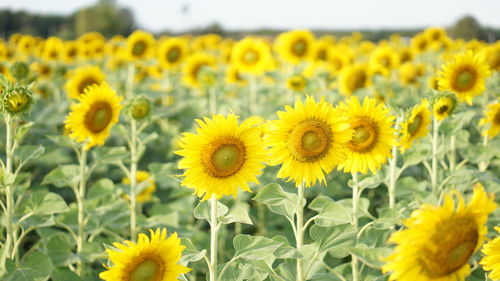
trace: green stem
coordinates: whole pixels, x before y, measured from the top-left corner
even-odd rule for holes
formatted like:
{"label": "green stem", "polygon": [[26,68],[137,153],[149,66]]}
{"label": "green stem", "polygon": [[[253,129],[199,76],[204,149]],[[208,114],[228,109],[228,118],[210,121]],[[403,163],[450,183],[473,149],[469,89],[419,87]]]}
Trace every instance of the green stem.
{"label": "green stem", "polygon": [[209,269],[210,281],[217,281],[217,237],[218,231],[219,225],[218,227],[217,210],[217,199],[215,195],[213,195],[210,200],[211,211],[210,218],[211,235],[210,238],[210,265]]}
{"label": "green stem", "polygon": [[397,146],[393,146],[392,149],[392,158],[390,161],[390,176],[388,189],[389,197],[389,205],[390,209],[395,207],[396,197],[395,193],[397,177],[396,169],[397,167],[397,156],[398,158],[397,150]]}
{"label": "green stem", "polygon": [[434,194],[438,195],[438,159],[437,154],[439,138],[439,124],[438,120],[434,117],[433,124],[432,146],[432,167],[431,172],[432,170],[431,178],[432,186],[432,190]]}
{"label": "green stem", "polygon": [[128,99],[132,98],[133,94],[133,88],[135,72],[135,65],[134,63],[130,63],[128,66],[127,72],[126,89],[126,96],[125,94],[126,99]]}
{"label": "green stem", "polygon": [[450,148],[449,161],[449,165],[450,171],[454,171],[456,167],[456,135],[452,135],[450,138]]}
{"label": "green stem", "polygon": [[[7,184],[5,187],[6,203],[5,217],[6,223],[6,240],[4,244],[2,257],[1,258],[1,271],[5,270],[5,263],[7,258],[11,258],[12,247],[14,246],[14,238],[16,229],[13,223],[13,215],[15,206],[14,199],[14,186],[11,184]],[[10,178],[12,173],[13,153],[13,145],[12,118],[8,114],[4,114],[4,119],[6,127],[6,162],[5,169],[4,178]]]}
{"label": "green stem", "polygon": [[249,94],[249,112],[251,116],[256,115],[257,107],[257,84],[256,77],[253,75],[252,75],[249,80],[250,80],[249,83],[250,83],[249,88],[250,93]]}
{"label": "green stem", "polygon": [[[486,161],[481,161],[478,167],[480,172],[484,172],[488,169],[489,163]],[[485,109],[488,103],[489,95],[488,96],[488,91],[485,91],[483,95],[483,101],[482,108]],[[482,142],[483,146],[488,146],[489,136],[486,134],[483,135],[483,140]]]}
{"label": "green stem", "polygon": [[136,196],[137,190],[137,165],[138,161],[137,156],[137,126],[136,121],[131,117],[131,134],[130,151],[131,155],[130,174],[130,237],[132,241],[135,241],[137,233],[137,200]]}
{"label": "green stem", "polygon": [[[80,255],[83,249],[84,242],[85,238],[85,232],[84,203],[86,184],[86,175],[85,171],[87,162],[87,151],[85,148],[85,144],[83,144],[81,149],[80,158],[80,180],[76,195],[78,214],[78,221],[77,244],[77,254]],[[77,264],[77,271],[78,275],[82,276],[84,264],[80,258]]]}
{"label": "green stem", "polygon": [[[353,181],[352,200],[352,224],[356,233],[356,237],[355,246],[357,245],[358,219],[357,211],[358,207],[359,195],[359,190],[357,173],[353,171],[352,176]],[[358,264],[358,259],[355,255],[351,255],[352,261],[351,260],[352,274],[352,280],[354,281],[358,281],[359,279]]]}
{"label": "green stem", "polygon": [[[304,225],[303,218],[303,212],[304,190],[304,185],[302,182],[297,189],[298,197],[296,209],[297,217],[296,234],[297,232],[296,239],[296,247],[299,251],[303,244],[303,230],[304,232],[303,225]],[[303,271],[303,259],[297,259],[297,281],[303,281],[305,277]]]}

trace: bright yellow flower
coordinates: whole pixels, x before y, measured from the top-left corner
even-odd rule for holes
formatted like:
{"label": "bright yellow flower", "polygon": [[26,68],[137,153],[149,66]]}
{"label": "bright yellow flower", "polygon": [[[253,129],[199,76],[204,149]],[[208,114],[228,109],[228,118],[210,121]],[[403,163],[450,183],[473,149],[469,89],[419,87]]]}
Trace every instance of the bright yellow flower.
{"label": "bright yellow flower", "polygon": [[420,64],[416,64],[409,62],[402,64],[399,69],[400,79],[403,85],[418,85],[418,78],[419,78],[424,75],[425,69],[424,65]]}
{"label": "bright yellow flower", "polygon": [[171,37],[161,42],[158,51],[157,57],[160,65],[166,69],[173,69],[179,66],[184,60],[187,55],[188,51],[188,47],[187,42],[184,38],[178,37]]}
{"label": "bright yellow flower", "polygon": [[256,74],[256,75],[264,73],[268,69],[271,59],[271,53],[269,47],[266,43],[261,40],[254,38],[247,37],[234,45],[231,55],[231,61],[233,65],[239,69],[242,73]]}
{"label": "bright yellow flower", "polygon": [[354,64],[356,65],[351,65],[342,70],[340,74],[340,92],[345,95],[351,95],[358,90],[366,87],[371,84],[371,79],[370,79],[367,65],[361,64]]}
{"label": "bright yellow flower", "polygon": [[432,108],[433,114],[435,118],[440,121],[443,120],[449,116],[454,110],[456,106],[457,102],[457,101],[454,95],[450,93],[440,93],[434,98],[433,99],[432,104]]}
{"label": "bright yellow flower", "polygon": [[95,66],[84,66],[78,68],[73,72],[68,80],[65,85],[66,91],[70,98],[79,99],[84,92],[89,86],[103,83],[105,80],[105,76],[99,67]]}
{"label": "bright yellow flower", "polygon": [[313,97],[308,96],[304,104],[300,99],[296,101],[294,107],[285,106],[285,111],[276,112],[280,120],[272,121],[267,140],[267,144],[271,147],[270,152],[273,165],[282,164],[277,176],[281,178],[285,178],[289,181],[293,180],[297,186],[303,183],[307,188],[318,183],[326,183],[325,175],[331,172],[337,165],[345,160],[345,146],[351,139],[353,133],[346,118],[329,103],[322,99],[317,103]]}
{"label": "bright yellow flower", "polygon": [[[383,268],[383,272],[390,272],[389,280],[408,281],[464,281],[470,273],[469,259],[483,244],[487,231],[486,222],[489,214],[493,212],[496,208],[493,195],[488,195],[481,186],[476,186],[471,199],[465,204],[462,194],[455,192],[445,195],[443,206],[424,205],[412,213],[410,218],[404,221],[405,230],[394,232],[388,241],[397,245],[392,255],[387,258],[387,263]],[[458,199],[454,202],[452,195]]]}
{"label": "bright yellow flower", "polygon": [[196,120],[199,126],[196,134],[190,133],[184,133],[179,143],[180,149],[175,153],[183,157],[178,163],[179,169],[185,169],[182,185],[194,189],[197,196],[205,200],[215,196],[219,199],[226,194],[236,196],[240,187],[245,191],[251,191],[247,183],[252,182],[259,184],[256,176],[260,175],[267,157],[263,142],[260,136],[260,130],[251,126],[252,124],[244,122],[239,126],[237,116],[231,114],[226,117],[219,115],[214,115],[212,119],[206,118],[202,120]]}
{"label": "bright yellow flower", "polygon": [[181,240],[177,237],[177,233],[174,233],[167,238],[167,230],[164,228],[154,231],[150,229],[150,237],[144,234],[139,234],[137,243],[126,241],[122,243],[113,242],[113,246],[117,249],[106,249],[110,261],[112,265],[108,266],[104,265],[107,270],[99,274],[100,278],[106,281],[120,281],[124,280],[131,281],[177,281],[179,276],[190,271],[192,269],[178,264],[185,246],[181,245]]}
{"label": "bright yellow flower", "polygon": [[[137,195],[136,193],[137,202],[144,203],[150,201],[156,189],[156,184],[154,180],[147,171],[138,170],[136,174],[136,179],[138,186]],[[126,177],[122,179],[122,183],[130,186],[131,182],[129,178]],[[124,194],[125,199],[129,200],[129,194]]]}
{"label": "bright yellow flower", "polygon": [[489,128],[488,129],[484,131],[484,134],[489,136],[491,139],[500,133],[500,97],[497,102],[492,104],[488,105],[486,110],[484,112],[485,117],[480,120],[480,125],[484,125],[489,124]]}
{"label": "bright yellow flower", "polygon": [[309,60],[314,58],[314,45],[315,39],[313,33],[307,30],[293,30],[280,34],[276,41],[276,50],[282,59],[285,61],[293,64],[297,64],[305,60]]}
{"label": "bright yellow flower", "polygon": [[43,49],[43,54],[42,54],[45,59],[55,61],[59,60],[63,58],[64,45],[62,40],[60,38],[56,37],[49,37],[45,42]]}
{"label": "bright yellow flower", "polygon": [[401,125],[401,132],[400,149],[402,153],[407,149],[411,147],[412,143],[417,139],[423,137],[427,135],[429,131],[428,127],[431,122],[431,113],[429,109],[429,102],[425,98],[421,104],[413,108],[410,114],[406,119]]}
{"label": "bright yellow flower", "polygon": [[234,84],[242,86],[247,85],[248,83],[247,79],[243,78],[238,68],[234,66],[229,66],[226,70],[226,74],[225,79],[226,83],[230,84]]}
{"label": "bright yellow flower", "polygon": [[399,66],[399,60],[398,53],[390,47],[384,46],[380,46],[382,47],[379,47],[374,51],[370,57],[370,64],[384,68],[390,71],[390,70],[395,68]]}
{"label": "bright yellow flower", "polygon": [[[484,245],[482,251],[485,256],[480,262],[480,263],[486,271],[490,271],[488,277],[493,280],[500,280],[500,235]],[[500,227],[495,227],[495,230],[500,233]]]}
{"label": "bright yellow flower", "polygon": [[286,87],[291,90],[297,92],[302,92],[305,90],[307,83],[307,81],[305,77],[301,75],[294,75],[287,79],[286,83]]}
{"label": "bright yellow flower", "polygon": [[144,59],[148,58],[153,54],[154,50],[155,40],[152,34],[140,30],[136,30],[128,37],[127,42],[127,53],[130,59],[134,60],[139,59]]}
{"label": "bright yellow flower", "polygon": [[215,59],[213,56],[203,53],[195,53],[187,58],[185,63],[182,69],[183,77],[182,79],[185,85],[192,87],[197,88],[201,86],[200,76],[201,70],[205,67],[215,67]]}

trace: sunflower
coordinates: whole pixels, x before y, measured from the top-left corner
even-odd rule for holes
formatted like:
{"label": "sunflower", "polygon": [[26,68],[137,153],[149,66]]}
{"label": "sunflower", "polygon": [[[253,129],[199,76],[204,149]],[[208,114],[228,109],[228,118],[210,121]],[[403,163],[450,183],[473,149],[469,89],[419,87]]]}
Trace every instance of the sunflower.
{"label": "sunflower", "polygon": [[30,65],[30,66],[37,74],[39,78],[48,78],[52,75],[53,71],[52,67],[49,64],[40,62],[35,62]]}
{"label": "sunflower", "polygon": [[196,195],[205,200],[215,196],[219,199],[225,195],[237,195],[239,187],[246,191],[251,191],[247,183],[251,182],[258,183],[256,176],[260,174],[267,156],[258,128],[252,128],[250,123],[244,122],[239,126],[237,116],[230,114],[226,117],[219,115],[214,115],[212,119],[206,118],[202,120],[196,120],[199,126],[197,134],[185,133],[179,143],[180,149],[175,153],[183,157],[179,162],[179,169],[185,169],[182,184],[190,188],[194,188]]}
{"label": "sunflower", "polygon": [[248,80],[243,77],[242,76],[238,68],[234,66],[229,66],[226,70],[226,74],[225,79],[226,83],[230,84],[234,84],[242,86],[244,86],[248,84]]}
{"label": "sunflower", "polygon": [[96,145],[103,145],[109,135],[111,127],[119,121],[119,113],[122,108],[121,102],[122,97],[117,96],[114,90],[109,87],[105,82],[104,84],[90,86],[85,89],[85,93],[80,98],[80,102],[72,106],[70,112],[65,121],[66,127],[70,132],[70,137],[80,142],[87,141],[86,146],[86,150]]}
{"label": "sunflower", "polygon": [[380,47],[379,47],[374,51],[370,57],[370,65],[378,66],[385,69],[390,70],[395,68],[398,67],[400,59],[399,59],[398,55],[399,54],[390,47],[386,46],[382,46]]}
{"label": "sunflower", "polygon": [[422,53],[428,50],[430,43],[427,36],[425,34],[421,33],[416,35],[411,39],[411,46],[413,50],[417,53]]}
{"label": "sunflower", "polygon": [[163,68],[168,69],[173,69],[179,66],[183,61],[187,54],[188,50],[188,46],[186,41],[184,38],[176,37],[172,37],[162,41],[158,49],[157,57],[160,64]]}
{"label": "sunflower", "polygon": [[491,70],[493,70],[500,71],[500,41],[497,41],[496,43],[489,46],[490,47],[485,48],[484,53],[485,58]]}
{"label": "sunflower", "polygon": [[69,41],[71,42],[65,42],[64,45],[64,51],[63,55],[64,61],[68,63],[72,63],[73,62],[79,58],[80,50],[79,44],[75,42]]}
{"label": "sunflower", "polygon": [[327,59],[327,62],[328,66],[332,73],[332,74],[336,74],[340,73],[343,69],[349,66],[350,62],[350,57],[343,52],[342,49],[338,48],[333,48],[329,51]]}
{"label": "sunflower", "polygon": [[468,51],[468,52],[456,55],[453,60],[453,61],[443,66],[440,75],[439,85],[442,90],[447,90],[456,94],[461,101],[466,101],[470,106],[472,103],[472,98],[482,93],[485,89],[485,80],[491,74],[487,63],[483,60],[481,55]]}
{"label": "sunflower", "polygon": [[489,128],[488,129],[484,131],[484,134],[489,136],[491,139],[500,133],[500,97],[498,101],[498,102],[488,105],[488,109],[484,111],[484,113],[485,117],[480,120],[480,125],[483,125],[490,124]]}
{"label": "sunflower", "polygon": [[453,113],[455,109],[457,102],[455,95],[454,95],[450,93],[440,93],[434,97],[432,101],[432,108],[433,114],[435,118],[440,121],[443,120]]}
{"label": "sunflower", "polygon": [[285,110],[277,113],[279,119],[272,122],[267,137],[267,143],[270,147],[271,165],[282,164],[277,176],[283,178],[294,181],[297,186],[303,183],[307,187],[315,185],[317,181],[326,184],[325,175],[331,172],[337,165],[345,160],[345,146],[351,139],[353,133],[346,118],[329,103],[322,99],[317,103],[313,97],[308,96],[304,103],[300,100],[296,101],[294,107],[286,106]]}
{"label": "sunflower", "polygon": [[406,47],[399,49],[399,63],[402,64],[413,61],[415,54],[413,50],[413,49]]}
{"label": "sunflower", "polygon": [[430,44],[435,43],[441,44],[447,37],[446,31],[442,28],[436,27],[430,27],[424,31],[424,34],[427,38]]}
{"label": "sunflower", "polygon": [[400,79],[403,85],[418,85],[418,78],[424,75],[425,69],[424,65],[420,64],[416,64],[409,62],[402,64],[399,69]]}
{"label": "sunflower", "polygon": [[342,103],[338,106],[348,118],[354,133],[353,137],[346,145],[347,159],[338,166],[339,170],[342,169],[346,172],[356,172],[365,173],[369,170],[374,173],[384,164],[391,155],[392,146],[396,145],[395,129],[393,128],[395,116],[391,116],[388,108],[382,103],[378,104],[374,98],[365,97],[362,105],[356,96],[352,96],[347,103]]}
{"label": "sunflower", "polygon": [[280,56],[283,60],[290,63],[297,64],[305,60],[314,59],[314,45],[315,39],[313,33],[307,30],[293,30],[280,34],[276,42],[276,50]]}
{"label": "sunflower", "polygon": [[60,38],[56,37],[49,37],[45,42],[43,48],[43,57],[48,60],[56,61],[61,59],[63,54],[64,48],[64,44],[62,40]]}
{"label": "sunflower", "polygon": [[138,59],[144,59],[148,58],[153,53],[154,43],[155,45],[155,40],[152,34],[140,30],[136,30],[128,37],[127,42],[127,53],[129,58],[133,60]]}
{"label": "sunflower", "polygon": [[430,88],[434,90],[439,91],[439,77],[435,76],[431,76],[428,78],[427,85],[428,83],[428,88]]}
{"label": "sunflower", "polygon": [[137,243],[126,241],[123,243],[113,243],[114,248],[105,249],[109,256],[109,261],[113,264],[110,266],[103,265],[107,270],[99,274],[100,278],[106,281],[119,281],[123,280],[132,281],[176,281],[179,276],[190,271],[192,269],[178,264],[185,246],[181,245],[181,241],[175,232],[167,238],[167,231],[165,228],[154,231],[150,229],[150,238],[145,234],[139,234]]}
{"label": "sunflower", "polygon": [[105,76],[98,66],[84,66],[76,69],[66,83],[65,86],[67,93],[69,96],[75,99],[79,99],[84,92],[89,86],[103,83],[105,80]]}
{"label": "sunflower", "polygon": [[286,87],[291,90],[297,92],[302,92],[306,88],[307,82],[306,78],[304,76],[300,75],[294,75],[287,79],[286,83]]}
{"label": "sunflower", "polygon": [[421,104],[413,108],[410,114],[406,120],[401,124],[401,132],[400,149],[402,153],[407,149],[411,147],[413,141],[419,138],[426,136],[429,132],[428,127],[431,121],[431,113],[429,110],[429,103],[427,99],[423,99]]}
{"label": "sunflower", "polygon": [[[482,251],[485,256],[480,262],[483,267],[485,271],[491,271],[489,274],[489,278],[493,280],[500,280],[500,236],[490,241],[483,247]],[[495,227],[495,230],[500,233],[500,227]]]}
{"label": "sunflower", "polygon": [[215,58],[212,56],[205,53],[195,53],[187,58],[185,63],[182,69],[183,75],[183,81],[185,85],[197,88],[201,86],[200,76],[201,70],[205,67],[215,67]]}
{"label": "sunflower", "polygon": [[[451,281],[463,281],[470,273],[470,266],[468,262],[471,257],[480,247],[483,243],[487,229],[485,225],[489,214],[495,210],[494,195],[488,195],[481,186],[476,186],[471,199],[465,204],[462,194],[455,192],[445,195],[443,206],[423,205],[420,209],[413,212],[410,218],[403,222],[406,229],[393,233],[388,241],[397,245],[393,253],[386,259],[387,264],[382,267],[384,272],[390,272],[389,280],[409,281],[418,280]],[[452,194],[456,195],[457,203],[452,199]]]}
{"label": "sunflower", "polygon": [[[147,171],[138,170],[136,174],[136,178],[139,189],[137,195],[136,193],[137,202],[142,203],[149,202],[152,198],[152,196],[156,189],[156,184],[154,180]],[[130,186],[131,182],[129,178],[126,177],[122,179],[122,183]],[[129,199],[129,194],[124,194],[125,199]]]}
{"label": "sunflower", "polygon": [[261,74],[265,72],[268,68],[271,58],[271,52],[268,45],[264,41],[253,38],[248,37],[235,44],[232,50],[231,57],[231,61],[234,66],[238,68],[241,72],[245,73],[256,74]]}
{"label": "sunflower", "polygon": [[328,61],[330,52],[332,51],[333,47],[330,41],[324,38],[320,38],[322,39],[317,40],[315,44],[314,45],[314,60],[320,62],[324,62]]}
{"label": "sunflower", "polygon": [[346,95],[352,95],[356,91],[363,88],[367,87],[371,82],[368,71],[368,66],[361,64],[354,64],[356,65],[351,65],[345,68],[340,74],[340,92]]}

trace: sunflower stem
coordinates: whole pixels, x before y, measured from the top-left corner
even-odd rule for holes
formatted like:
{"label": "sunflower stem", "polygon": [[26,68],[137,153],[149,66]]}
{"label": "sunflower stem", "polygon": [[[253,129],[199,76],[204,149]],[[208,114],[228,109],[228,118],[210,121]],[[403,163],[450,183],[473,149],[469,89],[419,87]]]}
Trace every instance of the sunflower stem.
{"label": "sunflower stem", "polygon": [[[485,172],[487,169],[489,165],[490,164],[486,161],[481,161],[478,167],[480,172]],[[482,108],[485,109],[488,103],[489,98],[488,91],[485,91],[483,95]],[[483,137],[482,144],[485,148],[488,144],[489,138],[488,134],[484,134]]]}
{"label": "sunflower stem", "polygon": [[[355,247],[357,244],[358,220],[357,213],[359,197],[359,186],[357,174],[358,173],[354,172],[352,174],[353,185],[352,190],[352,219],[353,217],[352,225],[353,225],[356,236]],[[352,274],[352,280],[354,281],[358,281],[359,279],[358,264],[358,258],[354,255],[351,254],[352,262],[351,260]]]}
{"label": "sunflower stem", "polygon": [[392,149],[392,158],[390,161],[390,176],[388,189],[389,197],[389,208],[392,208],[391,209],[395,207],[396,198],[395,189],[396,191],[397,172],[396,174],[397,162],[398,155],[397,152],[397,146],[393,146]]}
{"label": "sunflower stem", "polygon": [[132,98],[133,94],[133,88],[135,72],[135,65],[134,63],[130,63],[128,66],[127,72],[126,89],[126,99],[128,99]]}
{"label": "sunflower stem", "polygon": [[434,194],[438,195],[438,159],[437,154],[439,138],[439,121],[435,118],[434,117],[433,124],[432,146],[432,167],[431,172],[432,170],[431,178],[432,186],[432,190]]}
{"label": "sunflower stem", "polygon": [[217,281],[217,238],[218,230],[217,207],[217,199],[215,195],[212,195],[210,202],[211,209],[210,218],[211,235],[210,238],[210,265],[209,269],[210,281]]}
{"label": "sunflower stem", "polygon": [[456,166],[456,135],[452,135],[450,138],[450,146],[449,163],[449,167],[451,172],[453,172],[455,170]]}
{"label": "sunflower stem", "polygon": [[137,233],[137,224],[136,220],[137,212],[137,200],[136,196],[137,190],[137,161],[138,163],[137,154],[137,125],[135,119],[131,118],[131,133],[130,152],[131,156],[130,173],[130,237],[132,241],[134,241]]}
{"label": "sunflower stem", "polygon": [[209,103],[209,114],[217,114],[217,94],[215,89],[213,88],[215,87],[211,87],[207,89],[208,93]]}
{"label": "sunflower stem", "polygon": [[[80,255],[82,251],[85,237],[85,228],[84,207],[84,203],[86,184],[86,175],[85,171],[87,162],[87,151],[85,148],[85,143],[81,147],[81,153],[79,154],[80,170],[79,169],[80,176],[80,180],[76,195],[78,213],[77,215],[78,220],[77,245],[77,255]],[[83,275],[83,270],[84,264],[82,261],[81,256],[77,264],[77,274],[81,276]]]}
{"label": "sunflower stem", "polygon": [[249,92],[250,90],[249,97],[249,112],[251,116],[255,115],[256,114],[257,102],[257,84],[256,77],[253,75],[251,75],[249,79],[250,85]]}
{"label": "sunflower stem", "polygon": [[[303,237],[304,231],[303,227],[304,223],[303,212],[304,190],[304,183],[302,183],[297,187],[297,192],[298,196],[296,210],[297,215],[296,228],[296,247],[299,251],[303,245]],[[305,278],[303,270],[303,260],[299,258],[297,261],[297,281],[303,281]]]}

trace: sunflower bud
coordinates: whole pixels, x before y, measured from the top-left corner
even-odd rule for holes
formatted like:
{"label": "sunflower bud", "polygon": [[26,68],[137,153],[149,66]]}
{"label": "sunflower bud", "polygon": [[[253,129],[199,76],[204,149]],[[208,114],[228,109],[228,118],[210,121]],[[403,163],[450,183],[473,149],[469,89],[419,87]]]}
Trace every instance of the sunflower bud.
{"label": "sunflower bud", "polygon": [[130,102],[128,106],[128,111],[131,117],[135,119],[135,120],[139,120],[143,119],[148,116],[151,110],[151,105],[150,101],[146,98],[142,96],[138,96],[133,98]]}
{"label": "sunflower bud", "polygon": [[22,62],[17,62],[13,64],[10,69],[10,73],[19,81],[22,80],[28,76],[29,72],[29,68],[27,64]]}
{"label": "sunflower bud", "polygon": [[435,95],[432,101],[432,110],[435,117],[439,120],[443,120],[449,116],[453,113],[455,109],[457,104],[457,100],[456,96],[452,93],[446,92],[440,92],[436,95]]}
{"label": "sunflower bud", "polygon": [[23,114],[29,111],[32,101],[32,94],[30,90],[25,87],[18,86],[6,89],[3,93],[1,99],[1,107],[2,111],[9,114],[13,116]]}

